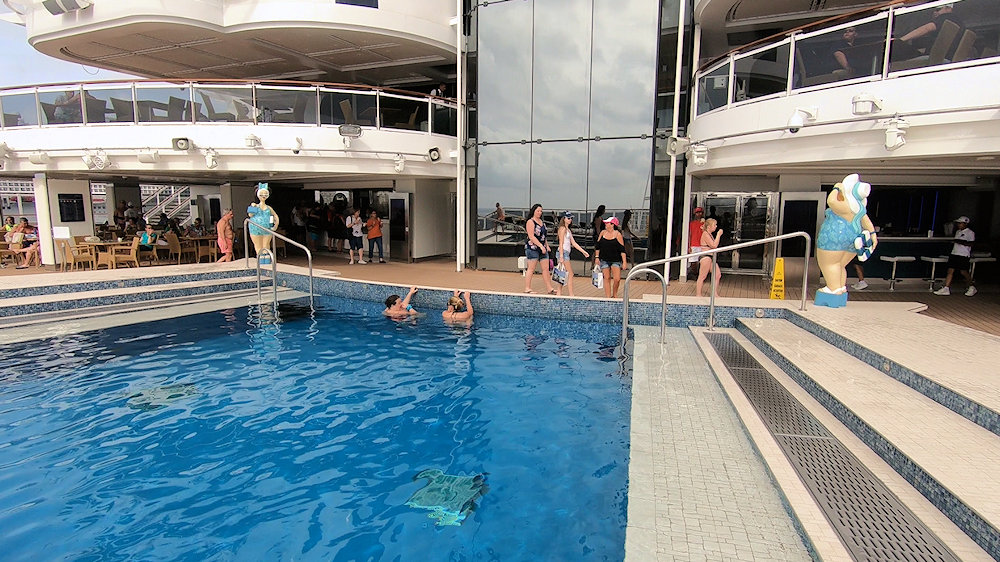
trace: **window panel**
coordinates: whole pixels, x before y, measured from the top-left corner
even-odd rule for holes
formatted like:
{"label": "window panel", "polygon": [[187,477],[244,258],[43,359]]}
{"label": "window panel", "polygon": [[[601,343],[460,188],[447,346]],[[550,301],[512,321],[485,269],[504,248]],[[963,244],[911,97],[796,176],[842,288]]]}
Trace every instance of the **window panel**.
{"label": "window panel", "polygon": [[587,172],[588,142],[558,142],[532,145],[531,170],[531,204],[541,203],[548,215],[550,211],[581,210],[586,208]]}
{"label": "window panel", "polygon": [[590,143],[587,207],[592,209],[602,204],[609,209],[648,209],[648,202],[644,200],[649,191],[649,184],[651,177],[652,139],[605,140]]}
{"label": "window panel", "polygon": [[590,99],[592,14],[592,0],[563,0],[535,2],[534,16],[532,96],[532,122],[531,139],[563,139],[589,136],[589,107],[584,101]]}
{"label": "window panel", "polygon": [[479,43],[478,52],[479,63],[486,72],[478,72],[478,132],[480,141],[498,142],[530,138],[532,89],[531,80],[532,4],[527,2],[504,2],[481,7],[477,10]]}

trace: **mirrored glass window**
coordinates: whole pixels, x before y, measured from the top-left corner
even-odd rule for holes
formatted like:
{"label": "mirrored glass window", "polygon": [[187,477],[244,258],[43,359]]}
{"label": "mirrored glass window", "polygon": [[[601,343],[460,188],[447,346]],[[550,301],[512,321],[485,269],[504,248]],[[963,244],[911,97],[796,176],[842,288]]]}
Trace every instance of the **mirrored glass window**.
{"label": "mirrored glass window", "polygon": [[46,91],[38,93],[39,104],[42,110],[43,124],[74,124],[83,123],[83,105],[80,88],[58,91]]}
{"label": "mirrored glass window", "polygon": [[727,63],[715,69],[699,78],[698,83],[698,106],[697,113],[701,114],[726,105],[728,102],[728,93],[729,73],[730,65]]}
{"label": "mirrored glass window", "polygon": [[847,26],[795,41],[795,60],[793,66],[793,88],[806,87],[859,77],[877,75],[881,74],[883,66],[888,17],[882,14],[879,20]]}
{"label": "mirrored glass window", "polygon": [[254,122],[254,110],[252,88],[246,87],[211,88],[196,87],[194,94],[195,119],[199,122]]}
{"label": "mirrored glass window", "polygon": [[478,127],[478,140],[495,142],[530,138],[532,88],[531,84],[532,6],[530,2],[517,1],[492,4],[477,8],[479,41],[478,58],[480,67],[477,97]]}
{"label": "mirrored glass window", "polygon": [[735,68],[733,100],[737,102],[782,92],[786,92],[788,82],[789,44],[785,43],[780,45],[737,59]]}
{"label": "mirrored glass window", "polygon": [[[592,13],[590,0],[569,0],[558,2],[536,2],[534,12],[532,99],[532,139],[563,139],[589,136],[588,129],[591,70]],[[605,83],[614,77],[605,77]],[[602,49],[612,46],[601,45]]]}
{"label": "mirrored glass window", "polygon": [[132,88],[103,88],[101,89],[85,89],[86,123],[129,123],[134,122],[134,106],[132,100]]}
{"label": "mirrored glass window", "polygon": [[420,100],[399,97],[383,94],[380,98],[380,121],[383,127],[408,130],[427,130],[427,122],[428,104],[426,100]]}
{"label": "mirrored glass window", "polygon": [[317,124],[316,99],[316,91],[312,89],[277,89],[257,87],[256,92],[256,108],[250,113],[255,113],[257,122]]}
{"label": "mirrored glass window", "polygon": [[160,88],[136,87],[136,109],[140,122],[190,122],[193,117],[191,113],[190,87],[170,87]]}
{"label": "mirrored glass window", "polygon": [[477,212],[479,216],[484,216],[495,211],[495,203],[499,203],[511,215],[523,214],[531,206],[530,195],[530,146],[515,144],[513,145],[492,145],[479,147],[477,180],[478,184],[478,195]]}
{"label": "mirrored glass window", "polygon": [[652,132],[655,100],[656,40],[658,36],[657,7],[655,2],[632,0],[594,0],[592,83],[590,106],[590,136],[629,136]]}
{"label": "mirrored glass window", "polygon": [[649,206],[646,197],[649,193],[651,176],[651,157],[653,140],[629,139],[625,140],[605,140],[590,143],[587,207],[592,209],[602,204],[609,209],[645,209]]}
{"label": "mirrored glass window", "polygon": [[533,145],[531,157],[531,204],[540,203],[547,209],[557,209],[561,211],[586,209],[587,177],[588,142],[571,142],[569,143],[546,143]]}

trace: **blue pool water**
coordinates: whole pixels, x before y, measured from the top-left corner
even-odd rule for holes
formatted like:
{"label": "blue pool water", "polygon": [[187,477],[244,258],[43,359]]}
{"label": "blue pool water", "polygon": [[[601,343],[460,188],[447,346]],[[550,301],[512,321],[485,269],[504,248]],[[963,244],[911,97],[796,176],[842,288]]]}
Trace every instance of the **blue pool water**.
{"label": "blue pool water", "polygon": [[[232,310],[2,347],[7,364],[0,400],[0,550],[3,560],[619,560],[624,556],[630,380],[614,357],[615,326],[478,315],[472,328],[447,327],[436,315],[401,324],[381,317],[378,305],[326,298],[314,319],[300,310],[284,310],[282,323],[260,326],[248,310]],[[461,526],[442,526],[406,501],[427,482],[413,477],[426,468],[452,475],[485,475],[488,488]]]}

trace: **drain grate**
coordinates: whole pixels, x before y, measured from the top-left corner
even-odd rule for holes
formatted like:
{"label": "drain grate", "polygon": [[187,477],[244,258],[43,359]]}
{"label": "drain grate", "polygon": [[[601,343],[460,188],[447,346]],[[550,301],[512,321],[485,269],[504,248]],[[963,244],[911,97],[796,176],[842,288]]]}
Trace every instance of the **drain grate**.
{"label": "drain grate", "polygon": [[837,440],[728,333],[705,333],[706,337],[734,377],[765,423],[855,560],[889,562],[958,561],[957,557],[928,529],[851,453]]}

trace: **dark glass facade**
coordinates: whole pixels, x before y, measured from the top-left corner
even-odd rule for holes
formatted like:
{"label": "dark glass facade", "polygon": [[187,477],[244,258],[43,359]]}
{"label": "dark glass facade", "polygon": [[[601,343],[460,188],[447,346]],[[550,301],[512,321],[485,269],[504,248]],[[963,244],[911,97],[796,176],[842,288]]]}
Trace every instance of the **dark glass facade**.
{"label": "dark glass facade", "polygon": [[[577,212],[581,218],[602,204],[620,216],[623,209],[648,210],[653,178],[653,139],[655,131],[657,84],[657,53],[660,34],[660,7],[649,0],[531,0],[482,4],[476,7],[475,90],[469,94],[476,118],[470,125],[470,143],[474,142],[476,199],[473,208],[480,218],[494,211],[497,201],[514,216],[536,203],[542,203],[548,216],[567,210]],[[481,255],[496,255],[496,248],[482,250]],[[479,244],[498,244],[495,238]]]}

